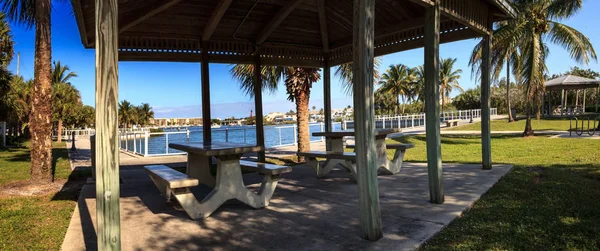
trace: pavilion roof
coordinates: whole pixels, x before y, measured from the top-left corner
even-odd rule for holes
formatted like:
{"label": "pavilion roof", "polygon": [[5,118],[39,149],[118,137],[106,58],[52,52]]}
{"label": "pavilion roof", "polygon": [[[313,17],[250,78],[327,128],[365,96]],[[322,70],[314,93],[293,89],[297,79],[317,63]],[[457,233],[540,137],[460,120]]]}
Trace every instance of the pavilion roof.
{"label": "pavilion roof", "polygon": [[552,91],[552,90],[575,89],[580,89],[595,88],[600,86],[600,81],[598,80],[583,77],[572,75],[566,75],[550,80],[544,83],[546,90]]}
{"label": "pavilion roof", "polygon": [[[260,54],[263,65],[287,65],[321,67],[326,60],[332,65],[350,62],[352,58],[353,14],[353,0],[158,0],[119,0],[119,59],[123,61],[168,61],[199,62],[201,58],[200,52],[204,46],[208,51],[210,62],[233,63],[254,63],[256,53]],[[422,47],[424,40],[424,19],[426,8],[434,5],[432,0],[377,0],[376,4],[375,23],[375,56]],[[442,0],[441,4],[442,16],[440,28],[440,39],[442,43],[478,37],[488,32],[489,22],[511,18],[515,13],[506,0]],[[82,42],[86,48],[93,48],[95,43],[94,0],[72,0]]]}

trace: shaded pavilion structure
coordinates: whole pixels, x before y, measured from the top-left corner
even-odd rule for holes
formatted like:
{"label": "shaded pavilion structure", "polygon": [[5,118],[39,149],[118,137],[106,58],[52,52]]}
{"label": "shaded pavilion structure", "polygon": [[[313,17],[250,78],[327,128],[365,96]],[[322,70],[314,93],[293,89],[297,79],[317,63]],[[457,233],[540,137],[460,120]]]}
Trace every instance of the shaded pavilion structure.
{"label": "shaded pavilion structure", "polygon": [[[373,61],[374,57],[416,48],[425,47],[424,57],[426,106],[427,155],[430,194],[430,202],[444,203],[440,135],[439,88],[439,44],[473,38],[484,38],[482,69],[482,169],[491,169],[490,108],[490,55],[493,22],[513,18],[515,14],[507,0],[253,0],[71,0],[83,45],[96,50],[96,158],[97,232],[99,249],[120,249],[119,208],[119,159],[117,114],[118,90],[118,61],[200,62],[202,95],[202,112],[204,125],[210,125],[210,100],[209,63],[255,64],[255,112],[257,118],[263,118],[260,66],[270,65],[323,68],[325,105],[326,130],[331,132],[331,110],[330,67],[352,62],[353,73],[355,131],[360,217],[363,238],[375,241],[382,237],[382,229],[379,202],[375,147]],[[264,146],[263,120],[256,119],[257,145]],[[204,142],[211,142],[210,126],[204,126]],[[264,152],[258,158],[264,161]]]}
{"label": "shaded pavilion structure", "polygon": [[[576,99],[574,103],[574,114],[578,113],[577,112],[579,96],[579,92],[583,91],[582,104],[583,109],[581,113],[585,113],[586,103],[586,89],[596,89],[596,105],[595,112],[598,113],[600,94],[600,81],[598,80],[572,75],[566,75],[550,80],[544,83],[546,92],[550,95],[551,92],[556,91],[560,91],[561,93],[560,116],[569,115],[567,111],[568,102],[568,91],[575,91]],[[548,114],[553,116],[553,104],[549,98],[547,103],[548,109]]]}

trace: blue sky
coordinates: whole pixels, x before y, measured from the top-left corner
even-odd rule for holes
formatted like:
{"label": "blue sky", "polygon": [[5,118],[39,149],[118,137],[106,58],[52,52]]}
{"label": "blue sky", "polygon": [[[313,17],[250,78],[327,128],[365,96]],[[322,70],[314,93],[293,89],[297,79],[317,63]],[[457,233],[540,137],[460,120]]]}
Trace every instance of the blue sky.
{"label": "blue sky", "polygon": [[[149,103],[154,109],[157,117],[201,117],[200,63],[126,62],[120,62],[119,67],[119,100],[126,99],[134,104]],[[68,1],[53,1],[55,5],[52,14],[52,59],[67,65],[80,76],[71,82],[81,91],[83,103],[94,106],[95,55],[93,50],[83,48],[72,12]],[[248,116],[253,106],[253,100],[247,97],[238,87],[238,83],[231,78],[228,71],[230,65],[222,64],[211,64],[210,69],[212,117]],[[590,38],[596,49],[600,54],[600,14],[600,0],[585,0],[583,9],[574,17],[563,22],[579,30]],[[459,84],[465,89],[472,88],[478,84],[472,77],[468,61],[471,50],[477,41],[472,39],[440,45],[440,53],[443,58],[449,57],[458,59],[456,67],[464,70]],[[33,78],[34,42],[34,31],[12,23],[14,38],[16,42],[15,51],[21,53],[21,74],[26,78]],[[547,63],[550,74],[561,73],[576,65],[567,52],[558,46],[550,45],[550,53]],[[384,71],[389,65],[401,63],[412,67],[423,63],[423,49],[417,49],[384,56],[380,71]],[[264,110],[265,114],[275,111],[288,111],[296,108],[287,98],[283,85],[275,94],[263,94]],[[332,108],[342,108],[352,104],[352,98],[343,93],[338,80],[332,73]],[[313,85],[311,96],[310,106],[316,106],[318,110],[323,107],[323,89],[322,80]],[[588,66],[580,65],[580,67],[588,67],[600,72],[600,63],[593,61]],[[16,73],[17,61],[16,56],[9,68]]]}

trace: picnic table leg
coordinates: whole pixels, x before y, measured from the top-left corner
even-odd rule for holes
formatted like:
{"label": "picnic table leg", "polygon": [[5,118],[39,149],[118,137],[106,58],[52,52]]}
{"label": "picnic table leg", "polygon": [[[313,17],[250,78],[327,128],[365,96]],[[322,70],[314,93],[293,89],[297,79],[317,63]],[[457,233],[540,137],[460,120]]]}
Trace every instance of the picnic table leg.
{"label": "picnic table leg", "polygon": [[382,174],[386,174],[391,175],[399,173],[401,171],[403,160],[406,150],[396,149],[392,161],[387,160],[389,162],[388,166],[383,169],[382,170]]}
{"label": "picnic table leg", "polygon": [[388,169],[389,171],[390,166],[390,162],[387,156],[387,151],[385,138],[381,139],[376,139],[376,146],[377,166],[380,168]]}
{"label": "picnic table leg", "polygon": [[309,158],[308,165],[314,170],[317,175],[317,177],[321,178],[328,174],[333,168],[339,164],[344,165],[345,161],[344,160],[332,159],[328,159],[326,160],[322,163],[315,158]]}
{"label": "picnic table leg", "polygon": [[344,138],[332,138],[331,140],[330,138],[331,147],[330,151],[335,152],[344,152],[343,139]]}
{"label": "picnic table leg", "polygon": [[204,184],[211,187],[215,187],[216,181],[215,177],[212,174],[210,170],[210,165],[207,165],[207,163],[212,163],[211,158],[213,157],[209,157],[192,153],[188,153],[187,172],[189,177],[198,179],[199,183]]}

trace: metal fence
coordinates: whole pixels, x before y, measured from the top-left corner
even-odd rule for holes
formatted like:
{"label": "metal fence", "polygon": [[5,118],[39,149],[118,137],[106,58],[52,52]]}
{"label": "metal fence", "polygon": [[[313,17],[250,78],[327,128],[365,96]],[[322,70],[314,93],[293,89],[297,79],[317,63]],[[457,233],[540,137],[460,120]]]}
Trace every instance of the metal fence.
{"label": "metal fence", "polygon": [[[383,128],[381,129],[390,128],[413,128],[423,126],[425,126],[425,113],[420,113],[416,114],[399,115],[389,116],[375,116],[375,124],[376,128]],[[481,109],[473,109],[471,110],[466,110],[450,111],[444,112],[440,114],[440,123],[451,120],[468,120],[482,117],[481,116]],[[354,125],[353,121],[342,121],[342,128],[345,130],[353,129]],[[491,108],[490,111],[492,116],[497,115],[497,108]]]}
{"label": "metal fence", "polygon": [[[151,156],[180,155],[186,153],[175,149],[169,148],[169,143],[178,143],[201,142],[203,132],[198,130],[190,130],[187,128],[181,131],[159,132],[152,133],[146,130],[130,131],[132,130],[119,132],[120,146],[120,150],[146,157]],[[213,140],[217,142],[225,142],[250,143],[248,137],[255,134],[255,129],[251,128],[227,128],[225,129],[213,129],[212,134]]]}

